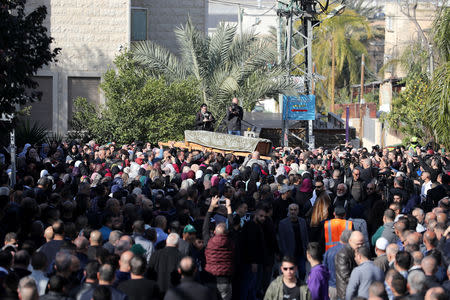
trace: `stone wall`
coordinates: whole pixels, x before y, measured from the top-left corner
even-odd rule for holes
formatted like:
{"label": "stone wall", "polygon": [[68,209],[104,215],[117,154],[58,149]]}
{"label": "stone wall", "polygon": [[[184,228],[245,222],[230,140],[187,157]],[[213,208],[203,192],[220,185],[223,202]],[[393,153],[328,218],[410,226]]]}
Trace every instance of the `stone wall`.
{"label": "stone wall", "polygon": [[154,0],[150,1],[144,0],[132,0],[132,7],[148,8],[148,38],[164,46],[174,52],[178,52],[178,47],[175,36],[174,30],[178,27],[185,24],[189,17],[198,30],[205,33],[206,23],[207,4],[206,0]]}

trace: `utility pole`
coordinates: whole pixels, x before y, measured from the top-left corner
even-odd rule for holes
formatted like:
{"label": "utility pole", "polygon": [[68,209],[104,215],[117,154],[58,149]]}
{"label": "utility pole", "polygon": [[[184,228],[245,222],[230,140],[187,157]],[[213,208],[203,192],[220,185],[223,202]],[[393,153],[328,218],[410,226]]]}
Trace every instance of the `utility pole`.
{"label": "utility pole", "polygon": [[240,5],[239,4],[237,5],[238,9],[238,20],[239,32],[242,37],[243,31],[243,10],[242,10]]}
{"label": "utility pole", "polygon": [[360,102],[359,100],[360,108],[360,115],[359,122],[360,128],[359,133],[360,143],[362,146],[363,134],[363,110],[362,105],[364,94],[364,75],[365,61],[365,57],[363,52],[361,60],[361,74],[360,93]]}
{"label": "utility pole", "polygon": [[[312,18],[308,17],[306,20],[307,28],[307,36],[306,38],[307,42],[306,53],[307,73],[306,77],[307,83],[307,95],[311,94],[312,90],[313,73],[312,52],[312,41],[313,33],[312,22]],[[313,134],[313,120],[308,120],[308,136],[309,150],[313,150],[315,146],[315,138]]]}
{"label": "utility pole", "polygon": [[[282,32],[283,22],[280,14],[278,14],[277,17],[277,24],[278,22],[277,31],[277,50],[278,54],[277,61],[280,66],[282,63]],[[281,124],[282,132],[280,142],[281,146],[285,146],[285,142],[284,138],[285,134],[285,121],[283,117],[284,112],[284,108],[283,95],[280,93],[278,96],[278,105],[280,109],[278,110],[280,111],[282,116],[281,119]],[[282,3],[278,1],[278,9],[281,10],[282,8]]]}
{"label": "utility pole", "polygon": [[[287,77],[290,82],[291,78],[291,74],[292,44],[292,31],[293,15],[292,6],[291,6],[288,19],[287,20],[287,28],[286,55],[286,61],[287,73]],[[286,147],[290,146],[289,145],[288,139],[289,131],[289,121],[287,118],[287,112],[284,111],[284,108],[288,109],[288,107],[287,103],[283,103],[283,112],[284,116],[283,121],[283,128],[282,132],[283,134],[283,141],[284,139],[283,145]],[[288,101],[287,98],[286,101]]]}
{"label": "utility pole", "polygon": [[331,111],[332,112],[334,113],[335,95],[335,45],[333,37],[331,40],[331,57],[332,61],[331,72]]}

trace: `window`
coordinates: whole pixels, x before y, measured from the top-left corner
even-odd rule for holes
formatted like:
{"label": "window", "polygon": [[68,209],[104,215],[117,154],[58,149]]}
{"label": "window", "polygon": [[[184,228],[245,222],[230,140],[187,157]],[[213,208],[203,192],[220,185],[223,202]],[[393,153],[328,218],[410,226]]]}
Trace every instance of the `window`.
{"label": "window", "polygon": [[146,40],[147,38],[147,9],[140,9],[136,8],[131,10],[131,40],[134,41],[139,41]]}
{"label": "window", "polygon": [[68,77],[68,113],[69,127],[70,125],[70,121],[72,118],[74,106],[75,99],[79,97],[85,98],[97,108],[100,104],[100,90],[99,92],[100,78],[98,77]]}
{"label": "window", "polygon": [[42,96],[41,101],[31,103],[27,103],[25,106],[31,106],[30,116],[24,117],[30,119],[30,124],[36,123],[44,127],[48,130],[52,130],[53,100],[52,88],[53,86],[53,77],[49,76],[34,76],[33,78],[38,84],[36,91],[42,92]]}

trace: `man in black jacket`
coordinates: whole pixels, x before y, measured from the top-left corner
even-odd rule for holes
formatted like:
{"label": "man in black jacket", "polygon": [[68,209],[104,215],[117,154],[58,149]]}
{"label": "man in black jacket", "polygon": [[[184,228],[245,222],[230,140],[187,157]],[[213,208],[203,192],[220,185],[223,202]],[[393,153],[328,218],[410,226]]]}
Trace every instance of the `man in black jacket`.
{"label": "man in black jacket", "polygon": [[129,300],[146,300],[157,299],[159,296],[159,292],[158,287],[153,280],[145,279],[144,276],[146,269],[146,260],[141,256],[134,256],[130,261],[130,267],[131,279],[120,283],[118,286],[118,289],[127,295]]}
{"label": "man in black jacket", "polygon": [[345,295],[347,286],[349,281],[352,270],[356,267],[355,256],[355,250],[363,246],[364,242],[364,237],[362,233],[358,231],[354,231],[351,235],[347,244],[337,253],[335,259],[336,277],[337,299],[345,299]]}
{"label": "man in black jacket", "polygon": [[214,125],[215,119],[211,112],[210,113],[207,109],[207,105],[206,104],[202,104],[201,106],[201,110],[196,114],[195,126],[196,130],[214,131]]}
{"label": "man in black jacket", "polygon": [[177,286],[168,290],[163,300],[217,300],[216,294],[203,285],[200,284],[194,281],[194,277],[196,270],[194,261],[191,257],[187,256],[181,260],[178,268],[178,272],[181,276],[181,283]]}
{"label": "man in black jacket", "polygon": [[242,230],[240,246],[241,247],[242,263],[242,276],[243,280],[241,283],[240,299],[244,300],[247,299],[256,299],[256,295],[260,290],[260,284],[262,276],[264,260],[266,253],[264,229],[263,227],[267,214],[263,207],[258,207],[255,212],[253,219],[245,224]]}
{"label": "man in black jacket", "polygon": [[182,257],[181,252],[177,248],[179,239],[179,235],[175,233],[170,233],[166,240],[166,247],[162,249],[157,251],[151,256],[149,264],[149,273],[151,279],[156,279],[159,288],[162,294],[163,294],[171,287],[177,284],[179,280],[179,276],[177,276],[177,267]]}
{"label": "man in black jacket", "polygon": [[241,135],[241,121],[243,118],[243,108],[238,105],[239,101],[237,98],[233,98],[232,101],[232,105],[228,108],[227,113],[227,124],[228,134],[237,135]]}

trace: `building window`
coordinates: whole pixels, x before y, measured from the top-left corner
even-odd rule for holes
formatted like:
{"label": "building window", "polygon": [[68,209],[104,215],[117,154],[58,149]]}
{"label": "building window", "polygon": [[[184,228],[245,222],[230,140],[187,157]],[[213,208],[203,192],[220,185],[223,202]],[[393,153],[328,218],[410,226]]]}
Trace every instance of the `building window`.
{"label": "building window", "polygon": [[100,82],[100,77],[68,77],[68,111],[69,129],[70,127],[70,121],[72,120],[74,105],[76,98],[81,97],[85,98],[97,108],[100,106],[100,92],[99,88]]}
{"label": "building window", "polygon": [[[52,126],[53,104],[53,77],[49,76],[34,76],[33,80],[37,82],[39,86],[34,90],[42,92],[42,96],[41,101],[29,103],[23,106],[31,106],[30,115],[22,118],[30,120],[30,124],[36,123],[40,126],[44,127],[48,130],[52,130]],[[31,92],[33,90],[27,90],[27,92]]]}
{"label": "building window", "polygon": [[146,40],[147,38],[147,9],[132,8],[131,13],[131,40],[134,41],[139,41]]}

